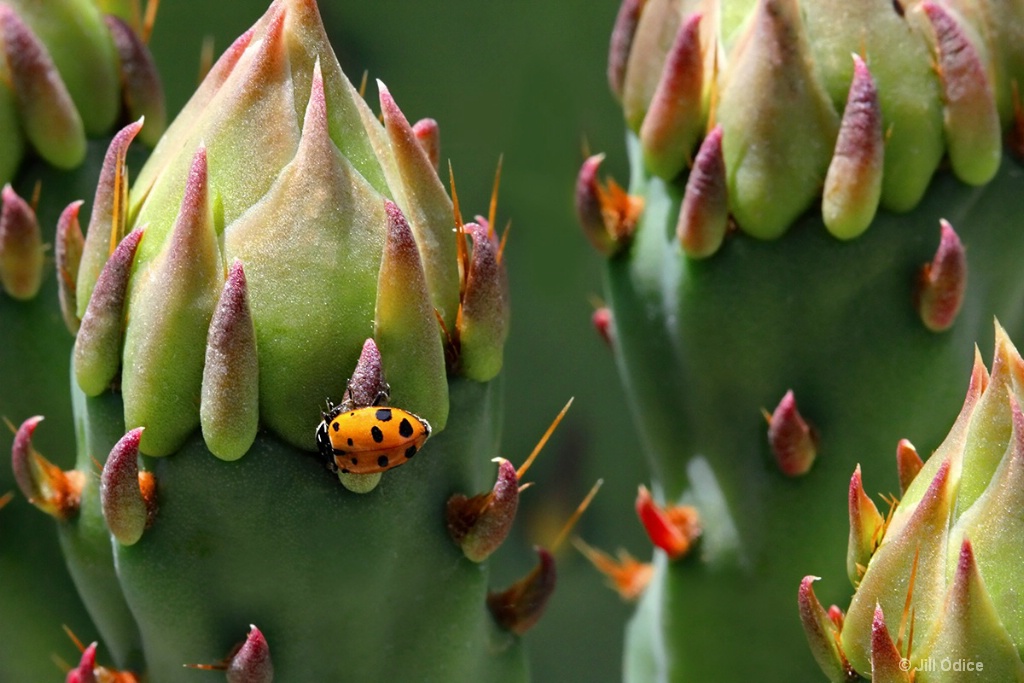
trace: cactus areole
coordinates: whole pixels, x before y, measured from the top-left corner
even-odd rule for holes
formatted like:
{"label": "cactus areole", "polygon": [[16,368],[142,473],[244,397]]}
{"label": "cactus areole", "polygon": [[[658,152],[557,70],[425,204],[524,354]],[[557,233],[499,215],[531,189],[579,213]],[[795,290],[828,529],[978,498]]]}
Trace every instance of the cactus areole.
{"label": "cactus areole", "polygon": [[[655,550],[654,573],[627,634],[627,681],[816,680],[820,669],[806,652],[794,601],[794,587],[811,566],[829,581],[817,584],[833,602],[845,603],[843,553],[849,530],[841,501],[856,463],[880,472],[872,458],[888,458],[901,437],[909,437],[926,453],[937,445],[955,411],[975,342],[986,344],[996,314],[1013,336],[1024,331],[1019,198],[1024,188],[1024,171],[1003,149],[1003,134],[1013,135],[1022,124],[1016,86],[1024,75],[1024,15],[1011,3],[755,0],[733,4],[682,0],[625,0],[610,42],[609,81],[624,110],[630,168],[628,192],[600,174],[601,154],[585,160],[577,180],[576,204],[585,235],[605,256],[606,329],[652,470],[654,496],[662,506],[693,505],[703,530],[698,545],[674,561]],[[876,491],[898,491],[896,478],[872,481]]]}
{"label": "cactus areole", "polygon": [[[190,668],[225,670],[229,680],[408,680],[524,681],[527,673],[519,636],[538,619],[555,580],[552,562],[542,589],[509,593],[495,612],[481,555],[470,559],[449,534],[446,500],[489,488],[498,441],[498,374],[508,325],[507,284],[500,242],[488,220],[464,224],[437,174],[437,124],[411,126],[383,83],[378,83],[380,119],[339,69],[313,0],[276,0],[262,19],[224,52],[131,184],[125,150],[147,123],[139,120],[116,136],[108,152],[85,239],[73,264],[78,280],[63,300],[68,323],[78,327],[73,359],[79,471],[87,472],[109,452],[101,478],[88,477],[76,515],[59,527],[73,575],[116,660],[153,683],[195,680]],[[328,397],[344,399],[339,407],[319,412]],[[234,654],[249,624],[251,637]],[[491,533],[489,550],[505,538]]]}

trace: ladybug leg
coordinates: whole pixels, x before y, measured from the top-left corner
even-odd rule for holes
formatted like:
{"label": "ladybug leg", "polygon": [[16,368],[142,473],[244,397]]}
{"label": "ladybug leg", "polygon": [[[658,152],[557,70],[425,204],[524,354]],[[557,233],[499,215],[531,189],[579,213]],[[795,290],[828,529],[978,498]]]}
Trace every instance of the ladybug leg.
{"label": "ladybug leg", "polygon": [[378,392],[372,405],[375,406],[384,406],[388,405],[390,394],[390,384],[384,383],[382,389]]}

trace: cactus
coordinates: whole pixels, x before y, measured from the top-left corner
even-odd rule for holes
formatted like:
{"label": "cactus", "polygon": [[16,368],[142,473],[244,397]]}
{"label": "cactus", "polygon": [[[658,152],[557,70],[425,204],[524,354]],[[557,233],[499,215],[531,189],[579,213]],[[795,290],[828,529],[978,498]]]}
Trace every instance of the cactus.
{"label": "cactus", "polygon": [[[163,99],[159,78],[141,35],[142,23],[110,16],[90,2],[75,0],[41,3],[11,0],[0,5],[0,183],[4,184],[0,222],[0,325],[5,343],[0,348],[0,417],[19,422],[38,410],[60,425],[71,425],[71,405],[65,390],[72,339],[67,333],[58,301],[58,275],[53,265],[65,255],[50,251],[61,207],[95,183],[106,139],[123,116],[146,115],[151,125],[149,136],[158,136],[163,126]],[[16,681],[45,680],[57,671],[50,657],[61,657],[71,645],[61,626],[90,639],[96,635],[74,588],[49,525],[18,495],[0,516],[0,586],[0,679]],[[0,468],[0,493],[13,493],[15,485],[10,468]],[[46,448],[65,448],[67,434],[41,437]],[[60,463],[69,467],[70,457]]]}
{"label": "cactus", "polygon": [[[956,406],[959,379],[971,364],[971,345],[987,338],[995,314],[1013,335],[1021,333],[1019,165],[1003,151],[1003,134],[1017,140],[1021,124],[1016,86],[1022,74],[1019,9],[1007,3],[755,0],[745,3],[624,0],[612,35],[608,75],[625,114],[630,171],[628,190],[599,177],[603,154],[587,158],[577,177],[576,204],[584,234],[604,256],[606,310],[594,322],[610,342],[652,472],[654,499],[638,499],[640,517],[655,547],[652,570],[624,555],[623,563],[583,546],[624,592],[648,581],[627,634],[626,681],[756,680],[812,680],[821,673],[804,650],[792,590],[810,565],[822,574],[829,602],[843,603],[839,541],[846,536],[842,509],[833,505],[857,461],[877,472],[872,460],[907,434],[926,451],[937,445]],[[874,484],[893,491],[896,480]]]}
{"label": "cactus", "polygon": [[1024,361],[998,324],[991,377],[977,355],[964,404],[948,436],[924,464],[908,441],[901,441],[897,454],[902,499],[884,517],[864,489],[860,467],[854,471],[849,492],[850,529],[847,565],[856,591],[845,614],[837,606],[826,612],[811,588],[817,577],[806,577],[800,587],[800,610],[812,652],[831,682],[858,680],[860,676],[878,681],[936,683],[958,680],[1024,681],[1024,664],[1021,659],[1022,625],[1016,595],[1019,587],[1018,552],[1022,515],[1020,476],[1024,475],[1024,414],[1020,408]]}
{"label": "cactus", "polygon": [[[146,125],[137,120],[115,136],[106,155],[84,241],[73,203],[63,215],[56,249],[71,255],[78,279],[63,292],[64,315],[79,326],[72,357],[77,465],[69,471],[50,465],[31,443],[48,425],[34,418],[21,424],[12,453],[20,487],[55,520],[68,564],[116,667],[154,682],[194,679],[190,668],[223,670],[227,680],[490,680],[524,680],[527,673],[520,637],[540,618],[556,582],[553,557],[539,548],[537,568],[504,590],[488,589],[487,557],[505,540],[515,514],[522,473],[497,456],[502,355],[509,322],[503,242],[493,229],[495,209],[467,224],[437,175],[437,125],[410,124],[383,83],[378,83],[381,121],[340,69],[311,0],[275,0],[262,18],[226,50],[130,184],[127,150]],[[99,670],[92,645],[68,678]]]}

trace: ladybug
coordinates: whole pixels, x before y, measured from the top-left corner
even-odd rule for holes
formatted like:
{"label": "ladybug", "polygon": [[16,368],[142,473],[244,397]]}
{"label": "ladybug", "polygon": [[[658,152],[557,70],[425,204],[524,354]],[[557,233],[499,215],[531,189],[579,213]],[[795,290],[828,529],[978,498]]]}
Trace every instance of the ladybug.
{"label": "ladybug", "polygon": [[345,474],[370,474],[383,472],[406,462],[418,452],[431,434],[431,427],[426,420],[410,412],[381,404],[387,395],[381,393],[373,406],[353,407],[348,401],[334,407],[328,400],[328,410],[322,413],[323,419],[316,431],[316,439],[319,452],[332,470]]}

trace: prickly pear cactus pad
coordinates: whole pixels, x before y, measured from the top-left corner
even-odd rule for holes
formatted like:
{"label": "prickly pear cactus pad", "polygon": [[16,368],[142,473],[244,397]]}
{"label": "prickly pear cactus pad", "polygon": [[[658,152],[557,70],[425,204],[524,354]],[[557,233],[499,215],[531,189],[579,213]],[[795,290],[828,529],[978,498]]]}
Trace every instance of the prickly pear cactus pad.
{"label": "prickly pear cactus pad", "polygon": [[[975,341],[989,339],[995,314],[1013,335],[1022,331],[1020,204],[1024,173],[1003,142],[1017,140],[1021,122],[1015,84],[1024,73],[1019,10],[1005,3],[757,0],[738,3],[625,0],[610,43],[609,80],[624,110],[631,173],[627,189],[600,177],[601,154],[586,159],[577,179],[576,205],[584,232],[605,258],[606,307],[595,319],[610,341],[652,471],[653,501],[638,499],[638,510],[656,548],[651,577],[627,634],[626,678],[630,681],[747,681],[771,672],[772,680],[812,680],[820,674],[811,656],[796,656],[803,642],[793,592],[812,557],[832,601],[846,598],[840,585],[847,520],[840,500],[853,466],[891,452],[900,437],[909,436],[926,454],[938,444],[954,413]],[[633,593],[638,573],[596,558]],[[895,479],[874,484],[880,491],[895,491]]]}
{"label": "prickly pear cactus pad", "polygon": [[65,472],[49,465],[31,444],[47,423],[23,422],[13,452],[18,483],[55,517],[69,566],[109,649],[87,649],[76,672],[94,670],[97,655],[152,682],[197,680],[194,668],[223,670],[229,680],[329,680],[520,681],[528,675],[519,637],[539,619],[556,581],[553,559],[541,548],[537,568],[505,590],[489,590],[486,559],[503,541],[515,514],[521,470],[489,461],[497,455],[500,399],[497,381],[509,323],[503,243],[493,229],[494,214],[465,223],[438,176],[438,127],[430,119],[410,124],[383,83],[376,84],[380,117],[341,72],[312,0],[276,0],[260,20],[224,52],[131,183],[126,151],[147,124],[140,119],[117,133],[107,152],[84,241],[73,203],[63,215],[57,248],[80,243],[66,314],[79,326],[72,355],[77,469]]}
{"label": "prickly pear cactus pad", "polygon": [[[17,424],[38,412],[47,415],[54,431],[41,437],[41,446],[53,452],[63,467],[73,464],[73,452],[66,447],[71,429],[71,406],[67,391],[68,360],[73,339],[66,328],[73,323],[62,315],[62,299],[75,275],[65,269],[67,250],[56,252],[54,228],[67,201],[93,190],[109,137],[124,120],[144,114],[152,125],[146,139],[151,145],[163,129],[164,103],[160,81],[145,43],[150,25],[144,26],[139,13],[114,16],[90,1],[64,0],[43,3],[9,0],[0,7],[0,203],[0,416]],[[9,501],[0,518],[0,681],[45,681],[60,670],[51,659],[75,652],[62,624],[84,639],[98,636],[77,596],[52,530],[52,522],[31,508],[32,499],[17,490],[13,470],[0,466],[0,495]],[[74,253],[75,244],[64,243]]]}

